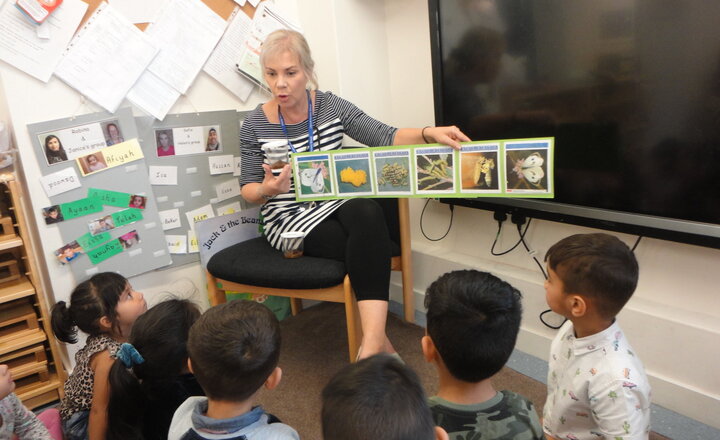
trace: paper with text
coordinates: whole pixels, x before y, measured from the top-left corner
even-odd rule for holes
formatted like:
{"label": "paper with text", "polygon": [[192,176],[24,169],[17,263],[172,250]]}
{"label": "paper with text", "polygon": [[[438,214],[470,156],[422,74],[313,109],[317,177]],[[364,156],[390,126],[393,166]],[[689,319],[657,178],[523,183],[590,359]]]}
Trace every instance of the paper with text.
{"label": "paper with text", "polygon": [[170,254],[187,254],[187,237],[184,235],[166,235],[166,240],[168,249]]}
{"label": "paper with text", "polygon": [[111,5],[115,8],[132,23],[150,23],[154,22],[159,12],[168,0],[108,0]]}
{"label": "paper with text", "polygon": [[236,201],[216,208],[217,215],[220,216],[234,213],[242,210],[241,205],[239,201]]}
{"label": "paper with text", "polygon": [[159,214],[162,224],[162,230],[168,230],[177,228],[181,226],[180,216],[179,209],[169,209],[171,210],[160,211]]}
{"label": "paper with text", "polygon": [[[63,55],[68,44],[87,9],[88,5],[80,0],[65,0],[40,26],[30,23],[12,1],[5,1],[0,7],[0,59],[34,77],[44,82],[48,81]],[[48,34],[49,38],[41,38],[40,30]]]}
{"label": "paper with text", "polygon": [[267,36],[275,30],[284,29],[291,29],[300,31],[300,28],[283,17],[276,7],[273,7],[264,1],[256,10],[249,33],[243,45],[240,57],[237,62],[238,68],[246,77],[267,90],[267,86],[264,81],[259,59],[260,51],[262,44]]}
{"label": "paper with text", "polygon": [[211,205],[209,204],[196,209],[191,211],[186,212],[187,221],[193,231],[195,223],[209,218],[213,218],[215,215]]}
{"label": "paper with text", "polygon": [[188,246],[188,253],[197,253],[199,252],[199,248],[198,241],[195,231],[191,230],[189,230],[187,234]]}
{"label": "paper with text", "polygon": [[161,50],[147,69],[153,73],[180,93],[185,93],[192,83],[222,35],[227,25],[226,21],[201,1],[193,0],[170,0],[160,12],[156,21],[145,32]]}
{"label": "paper with text", "polygon": [[145,71],[127,95],[128,100],[152,116],[159,120],[163,120],[174,104],[180,96],[180,93],[165,82],[149,71]]}
{"label": "paper with text", "polygon": [[233,155],[218,155],[216,156],[211,156],[208,158],[209,168],[210,174],[213,175],[229,173],[234,173]]}
{"label": "paper with text", "polygon": [[46,175],[40,178],[42,186],[49,198],[59,194],[81,187],[81,183],[74,167],[70,167],[60,171]]}
{"label": "paper with text", "polygon": [[236,177],[229,180],[216,185],[215,186],[217,197],[217,202],[223,201],[238,195],[240,194],[240,186],[239,181]]}
{"label": "paper with text", "polygon": [[114,113],[128,92],[158,52],[158,48],[152,43],[151,39],[106,3],[102,3],[88,21],[71,42],[55,73],[59,78],[82,94],[109,111]]}
{"label": "paper with text", "polygon": [[177,185],[177,166],[149,166],[149,180],[152,185]]}
{"label": "paper with text", "polygon": [[243,46],[247,37],[252,21],[242,10],[238,10],[231,19],[229,26],[202,69],[245,103],[255,86],[254,82],[239,74],[236,64],[240,58]]}

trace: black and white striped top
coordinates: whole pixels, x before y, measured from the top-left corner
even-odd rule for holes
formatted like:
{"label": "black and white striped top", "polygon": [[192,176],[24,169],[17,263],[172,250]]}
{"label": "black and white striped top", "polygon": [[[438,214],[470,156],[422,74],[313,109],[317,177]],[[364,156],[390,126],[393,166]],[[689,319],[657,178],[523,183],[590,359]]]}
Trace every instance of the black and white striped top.
{"label": "black and white striped top", "polygon": [[[314,151],[328,151],[342,148],[343,135],[347,134],[355,140],[369,146],[381,146],[392,145],[397,130],[370,117],[351,103],[329,92],[316,91],[316,96],[313,116],[317,128],[314,132]],[[291,176],[291,187],[288,193],[278,195],[264,204],[261,210],[265,223],[265,234],[272,247],[280,249],[280,234],[287,231],[297,231],[308,232],[338,208],[346,200],[332,200],[316,202],[312,208],[309,202],[296,202],[294,183]],[[241,170],[240,185],[262,182],[264,177],[262,165],[266,161],[265,154],[261,149],[262,144],[274,140],[287,139],[280,125],[268,122],[260,104],[247,115],[240,131]],[[286,126],[289,139],[298,152],[305,152],[308,148],[308,129],[306,121]],[[279,170],[273,170],[273,174],[279,174]]]}

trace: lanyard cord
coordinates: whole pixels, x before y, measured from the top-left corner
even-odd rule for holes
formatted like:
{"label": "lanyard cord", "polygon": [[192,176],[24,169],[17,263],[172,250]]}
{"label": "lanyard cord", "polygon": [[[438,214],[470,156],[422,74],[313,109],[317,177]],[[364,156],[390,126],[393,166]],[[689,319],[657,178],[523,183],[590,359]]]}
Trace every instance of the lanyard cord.
{"label": "lanyard cord", "polygon": [[[306,90],[308,109],[308,151],[312,152],[314,149],[313,117],[312,104],[309,91]],[[281,127],[285,135],[288,144],[293,153],[298,153],[289,138],[288,133],[284,119],[281,112],[280,106],[278,104],[278,114]]]}

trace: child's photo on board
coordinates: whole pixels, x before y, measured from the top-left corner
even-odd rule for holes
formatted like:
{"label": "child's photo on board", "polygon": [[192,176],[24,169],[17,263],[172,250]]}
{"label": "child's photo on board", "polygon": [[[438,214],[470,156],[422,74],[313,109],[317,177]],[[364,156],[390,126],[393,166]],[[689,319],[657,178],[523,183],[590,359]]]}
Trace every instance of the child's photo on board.
{"label": "child's photo on board", "polygon": [[108,231],[115,228],[115,226],[112,217],[109,215],[102,218],[92,221],[88,225],[91,235],[96,235],[100,233]]}
{"label": "child's photo on board", "polygon": [[60,205],[54,205],[49,207],[43,208],[43,216],[46,224],[51,224],[58,223],[64,221],[64,219]]}
{"label": "child's photo on board", "polygon": [[55,251],[55,255],[59,262],[63,265],[69,263],[74,260],[78,257],[83,253],[83,248],[75,241],[73,241],[60,248]]}

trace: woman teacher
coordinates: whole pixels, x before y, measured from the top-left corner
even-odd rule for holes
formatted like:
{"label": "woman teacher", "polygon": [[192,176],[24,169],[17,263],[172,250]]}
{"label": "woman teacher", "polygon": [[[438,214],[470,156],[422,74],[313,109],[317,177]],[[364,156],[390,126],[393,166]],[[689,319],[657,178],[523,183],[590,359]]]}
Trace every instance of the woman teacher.
{"label": "woman teacher", "polygon": [[265,234],[270,244],[279,249],[281,232],[300,231],[307,233],[304,243],[304,254],[344,261],[357,298],[363,335],[358,358],[364,358],[380,352],[396,353],[385,332],[388,307],[391,251],[389,234],[382,209],[374,200],[366,199],[332,200],[308,203],[295,202],[294,185],[289,164],[280,169],[271,169],[261,149],[262,144],[272,140],[285,139],[291,152],[324,151],[341,149],[344,133],[367,146],[406,145],[436,142],[459,148],[459,142],[470,141],[457,127],[395,128],[373,119],[351,103],[331,93],[318,90],[310,49],[302,34],[288,30],[279,30],[270,34],[263,44],[260,60],[265,80],[272,93],[272,99],[256,108],[247,115],[240,132],[241,152],[241,194],[248,202],[261,204]]}

